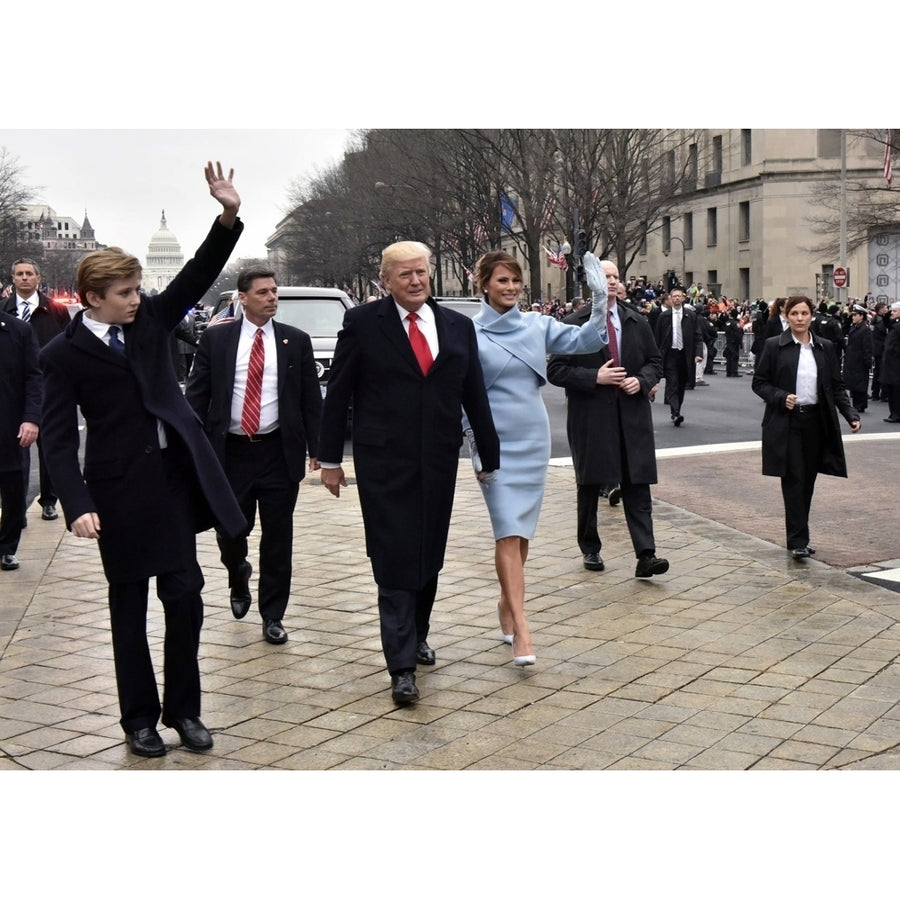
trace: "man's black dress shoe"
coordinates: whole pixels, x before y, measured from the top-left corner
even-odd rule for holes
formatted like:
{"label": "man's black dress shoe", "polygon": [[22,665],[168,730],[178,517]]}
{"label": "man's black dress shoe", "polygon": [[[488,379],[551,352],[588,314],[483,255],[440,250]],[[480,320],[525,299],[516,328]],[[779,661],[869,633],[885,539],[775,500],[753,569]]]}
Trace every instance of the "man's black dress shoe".
{"label": "man's black dress shoe", "polygon": [[41,518],[46,521],[50,521],[58,519],[58,513],[54,504],[48,504],[42,507],[42,514]]}
{"label": "man's black dress shoe", "polygon": [[19,568],[19,564],[15,555],[11,554],[4,554],[0,560],[0,569],[7,571],[17,570]]}
{"label": "man's black dress shoe", "polygon": [[885,422],[892,423],[896,423],[900,422],[900,417],[890,416],[882,420]]}
{"label": "man's black dress shoe", "polygon": [[679,414],[673,417],[673,423],[675,427],[680,427],[684,420],[683,416]]}
{"label": "man's black dress shoe", "polygon": [[148,727],[131,732],[126,732],[125,738],[129,750],[136,755],[146,757],[159,757],[166,754],[166,747],[155,728]]}
{"label": "man's black dress shoe", "polygon": [[391,676],[392,684],[392,698],[395,703],[399,705],[407,705],[415,703],[421,698],[416,684],[414,672],[403,672]]}
{"label": "man's black dress shoe", "polygon": [[163,724],[176,730],[184,747],[192,751],[201,752],[211,749],[213,745],[213,740],[211,734],[199,718],[178,718],[180,719],[164,720]]}
{"label": "man's black dress shoe", "polygon": [[669,567],[669,562],[665,559],[658,558],[652,556],[643,556],[638,559],[635,573],[635,577],[640,578],[652,577],[653,575],[662,574],[668,571]]}
{"label": "man's black dress shoe", "polygon": [[602,571],[605,569],[605,565],[599,553],[587,553],[589,554],[584,554],[583,559],[584,568],[593,571]]}
{"label": "man's black dress shoe", "polygon": [[796,560],[805,559],[810,556],[810,550],[807,546],[802,548],[796,548],[791,550],[792,558]]}
{"label": "man's black dress shoe", "polygon": [[424,641],[417,644],[416,659],[418,664],[427,665],[434,665],[436,661],[436,655],[434,650]]}
{"label": "man's black dress shoe", "polygon": [[616,486],[609,492],[608,497],[608,501],[610,506],[616,506],[621,501],[622,491],[620,486]]}
{"label": "man's black dress shoe", "polygon": [[249,586],[249,582],[252,571],[252,565],[244,559],[238,567],[237,572],[232,580],[230,600],[232,611],[235,618],[240,619],[246,615],[251,605],[252,600]]}
{"label": "man's black dress shoe", "polygon": [[289,639],[286,630],[284,629],[280,620],[265,620],[262,627],[264,639],[271,644],[283,644]]}

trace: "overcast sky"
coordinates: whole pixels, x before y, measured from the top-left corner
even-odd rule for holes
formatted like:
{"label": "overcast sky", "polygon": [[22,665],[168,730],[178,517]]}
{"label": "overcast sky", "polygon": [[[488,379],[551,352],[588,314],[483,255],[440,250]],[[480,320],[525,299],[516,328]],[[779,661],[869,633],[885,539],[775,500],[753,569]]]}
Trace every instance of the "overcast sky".
{"label": "overcast sky", "polygon": [[59,216],[70,216],[80,224],[86,211],[100,243],[120,246],[145,261],[148,242],[158,229],[162,210],[187,259],[203,239],[221,208],[209,194],[202,169],[209,159],[235,169],[234,183],[242,198],[241,217],[246,226],[233,258],[266,257],[265,242],[285,212],[291,186],[340,160],[352,132],[340,129],[274,130],[102,130],[0,130],[0,145],[19,161],[23,182],[36,190],[35,202],[49,204]]}

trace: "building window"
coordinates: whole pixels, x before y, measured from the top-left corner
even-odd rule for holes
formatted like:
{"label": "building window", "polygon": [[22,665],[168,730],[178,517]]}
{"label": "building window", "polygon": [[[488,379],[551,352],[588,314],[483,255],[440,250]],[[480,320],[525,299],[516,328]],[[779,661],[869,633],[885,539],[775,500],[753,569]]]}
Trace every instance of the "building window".
{"label": "building window", "polygon": [[836,158],[840,157],[841,143],[841,129],[818,129],[817,134],[818,156],[824,158]]}
{"label": "building window", "polygon": [[745,201],[739,203],[739,241],[746,242],[750,240],[750,205],[749,201]]}
{"label": "building window", "polygon": [[752,148],[751,143],[751,129],[741,129],[741,165],[746,166],[751,164],[751,152]]}
{"label": "building window", "polygon": [[667,216],[662,219],[662,227],[661,231],[662,237],[662,248],[664,253],[669,253],[671,250],[671,222],[670,217]]}
{"label": "building window", "polygon": [[722,135],[713,136],[712,143],[712,160],[711,171],[721,173],[723,170],[723,150]]}
{"label": "building window", "polygon": [[749,300],[750,296],[750,272],[749,268],[739,268],[739,287],[740,293],[738,299],[745,300]]}
{"label": "building window", "polygon": [[715,247],[717,244],[717,212],[716,208],[711,208],[707,210],[707,247]]}
{"label": "building window", "polygon": [[693,248],[693,213],[688,212],[683,215],[683,223],[682,225],[684,245],[686,250]]}
{"label": "building window", "polygon": [[673,185],[675,181],[675,150],[668,150],[666,156],[665,177],[667,186]]}
{"label": "building window", "polygon": [[698,148],[697,144],[691,144],[688,148],[688,177],[691,189],[695,189],[698,178]]}

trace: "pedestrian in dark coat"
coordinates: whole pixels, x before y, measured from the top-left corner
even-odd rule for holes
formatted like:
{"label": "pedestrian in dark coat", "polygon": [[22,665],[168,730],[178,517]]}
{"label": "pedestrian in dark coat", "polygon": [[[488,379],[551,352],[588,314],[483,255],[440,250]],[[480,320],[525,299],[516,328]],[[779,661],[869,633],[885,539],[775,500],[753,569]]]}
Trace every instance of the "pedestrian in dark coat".
{"label": "pedestrian in dark coat", "polygon": [[[65,330],[70,320],[69,310],[65,305],[53,301],[40,290],[41,274],[39,264],[32,259],[23,257],[13,262],[11,271],[14,290],[1,306],[2,310],[27,322],[35,333],[39,348],[43,348],[53,337]],[[39,501],[43,520],[54,520],[59,517],[56,509],[57,497],[44,462],[42,443],[39,437],[35,444],[38,450],[39,468]],[[30,484],[31,448],[27,446],[21,449],[23,477],[26,495]]]}
{"label": "pedestrian in dark coat", "polygon": [[697,316],[692,307],[684,305],[685,293],[677,287],[669,293],[672,306],[661,313],[656,325],[656,342],[661,352],[665,379],[665,403],[669,405],[671,418],[675,427],[679,427],[683,422],[682,407],[686,389],[693,389],[696,377],[696,363],[702,360],[704,345],[702,331],[697,323]]}
{"label": "pedestrian in dark coat", "polygon": [[867,321],[867,311],[862,306],[855,306],[851,312],[852,323],[846,337],[843,367],[843,378],[845,386],[851,396],[853,405],[860,414],[867,409],[869,381],[873,358],[873,344],[872,333]]}
{"label": "pedestrian in dark coat", "polygon": [[880,301],[875,305],[874,314],[871,321],[873,344],[873,370],[871,388],[871,399],[877,401],[887,399],[886,394],[882,389],[881,372],[885,340],[887,335],[890,316],[890,310],[885,302]]}
{"label": "pedestrian in dark coat", "polygon": [[725,346],[723,353],[726,363],[726,377],[742,377],[738,370],[740,351],[743,340],[743,331],[739,323],[737,310],[731,309],[725,316],[724,328]]}
{"label": "pedestrian in dark coat", "polygon": [[[243,228],[237,214],[241,202],[230,177],[209,163],[205,173],[210,193],[224,208],[195,255],[161,294],[147,298],[140,297],[141,267],[138,259],[114,246],[88,254],[78,266],[78,291],[84,310],[40,352],[45,384],[42,416],[45,457],[69,527],[75,536],[97,540],[109,590],[110,619],[122,724],[130,751],[141,756],[162,756],[167,750],[156,729],[157,721],[175,729],[188,749],[200,751],[212,748],[212,738],[199,718],[201,696],[198,653],[203,613],[203,574],[197,561],[195,533],[214,524],[235,538],[247,524],[200,421],[183,396],[171,360],[171,334],[187,310],[209,289],[227,261]],[[165,694],[161,708],[146,632],[149,578],[154,577],[166,620],[164,667]],[[79,461],[78,409],[86,423],[83,473]]]}
{"label": "pedestrian in dark coat", "polygon": [[[500,451],[483,377],[474,325],[466,316],[443,308],[430,297],[431,249],[418,242],[402,241],[385,248],[382,255],[381,280],[392,293],[376,301],[348,309],[337,342],[324,403],[318,450],[323,483],[336,497],[347,483],[342,467],[348,410],[352,407],[353,456],[368,553],[377,585],[382,645],[392,684],[392,698],[399,706],[416,702],[420,696],[415,680],[415,666],[435,664],[435,653],[427,644],[431,611],[444,558],[459,465],[463,410],[468,417],[481,458],[481,477],[500,468]],[[412,341],[428,344],[420,363]],[[408,318],[414,312],[422,324]]]}
{"label": "pedestrian in dark coat", "polygon": [[764,475],[780,477],[784,504],[787,547],[795,559],[806,559],[813,551],[809,544],[809,514],[817,473],[848,477],[837,412],[844,416],[855,434],[861,427],[859,416],[846,395],[833,343],[811,333],[809,328],[813,315],[813,304],[809,298],[796,296],[787,299],[784,310],[790,327],[780,335],[766,340],[751,387],[766,403],[762,424],[762,470]]}
{"label": "pedestrian in dark coat", "polygon": [[882,380],[883,390],[886,394],[889,405],[889,415],[884,421],[894,424],[900,423],[900,302],[892,301],[888,321],[889,328],[885,341],[882,359]]}
{"label": "pedestrian in dark coat", "polygon": [[19,319],[0,311],[0,506],[0,569],[7,571],[20,568],[16,556],[25,514],[25,485],[22,475],[22,450],[29,447],[37,438],[39,431],[41,399],[41,374],[38,365],[38,346],[33,330]]}
{"label": "pedestrian in dark coat", "polygon": [[[661,356],[646,318],[614,300],[615,293],[610,284],[610,329],[615,327],[614,316],[619,316],[614,345],[611,332],[610,344],[593,353],[577,355],[552,355],[548,363],[548,381],[567,390],[567,432],[577,484],[577,538],[586,569],[603,570],[606,566],[599,554],[603,543],[598,533],[597,509],[602,487],[619,483],[627,525],[637,560],[636,577],[646,577],[668,571],[668,562],[655,556],[650,485],[657,483],[657,473],[653,425],[650,402],[662,375]],[[566,318],[568,324],[582,325],[591,313],[587,307]],[[601,262],[610,283],[618,279],[618,270],[610,261]],[[618,366],[612,356],[612,346],[619,352]]]}

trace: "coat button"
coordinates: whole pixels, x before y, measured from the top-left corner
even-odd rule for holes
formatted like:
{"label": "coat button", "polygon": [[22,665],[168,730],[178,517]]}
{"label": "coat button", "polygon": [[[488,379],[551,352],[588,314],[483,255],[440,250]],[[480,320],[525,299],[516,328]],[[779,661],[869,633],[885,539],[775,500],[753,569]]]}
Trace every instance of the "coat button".
{"label": "coat button", "polygon": [[154,448],[150,445],[146,445],[144,451],[146,454],[150,454],[153,452]]}

